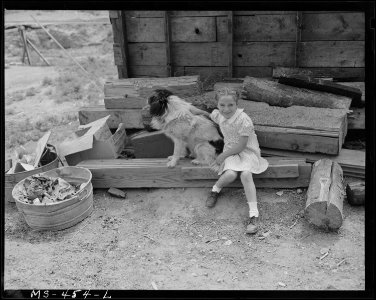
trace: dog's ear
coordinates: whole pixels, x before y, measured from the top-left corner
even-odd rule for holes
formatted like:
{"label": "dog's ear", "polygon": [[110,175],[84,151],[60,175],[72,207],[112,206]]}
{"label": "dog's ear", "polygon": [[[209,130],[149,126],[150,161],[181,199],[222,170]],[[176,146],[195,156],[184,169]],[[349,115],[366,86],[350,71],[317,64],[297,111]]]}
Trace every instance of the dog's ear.
{"label": "dog's ear", "polygon": [[163,115],[166,111],[167,109],[168,97],[174,94],[168,90],[164,89],[156,89],[154,93],[149,98],[148,102],[150,105],[150,114],[152,115],[159,116]]}

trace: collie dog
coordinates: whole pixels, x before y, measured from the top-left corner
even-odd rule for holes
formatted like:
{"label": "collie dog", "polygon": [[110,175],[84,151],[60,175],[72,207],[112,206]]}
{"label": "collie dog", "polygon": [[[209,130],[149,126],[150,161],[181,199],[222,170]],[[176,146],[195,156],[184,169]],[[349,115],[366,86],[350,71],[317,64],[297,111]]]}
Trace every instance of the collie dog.
{"label": "collie dog", "polygon": [[168,161],[167,166],[172,168],[176,166],[180,158],[187,156],[187,150],[189,150],[190,155],[193,159],[191,163],[196,164],[209,165],[213,171],[217,171],[220,167],[214,163],[217,155],[223,151],[223,137],[217,125],[205,115],[205,112],[201,111],[191,104],[172,94],[169,90],[163,89],[157,89],[148,99],[148,104],[143,109],[149,109],[149,113],[151,117],[151,127],[157,130],[160,130],[174,142],[174,148],[173,155],[168,157]]}

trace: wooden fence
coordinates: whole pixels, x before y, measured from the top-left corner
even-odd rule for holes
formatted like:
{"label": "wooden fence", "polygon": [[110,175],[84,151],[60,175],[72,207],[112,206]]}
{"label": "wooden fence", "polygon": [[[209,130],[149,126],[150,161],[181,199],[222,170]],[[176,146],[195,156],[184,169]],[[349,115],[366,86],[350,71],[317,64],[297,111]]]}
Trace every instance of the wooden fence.
{"label": "wooden fence", "polygon": [[110,11],[110,19],[113,28],[114,42],[114,56],[120,78],[135,77],[161,77],[199,74],[204,77],[215,74],[226,77],[272,77],[273,67],[297,67],[315,71],[326,77],[353,78],[353,81],[363,81],[365,70],[365,17],[363,12],[275,11]]}

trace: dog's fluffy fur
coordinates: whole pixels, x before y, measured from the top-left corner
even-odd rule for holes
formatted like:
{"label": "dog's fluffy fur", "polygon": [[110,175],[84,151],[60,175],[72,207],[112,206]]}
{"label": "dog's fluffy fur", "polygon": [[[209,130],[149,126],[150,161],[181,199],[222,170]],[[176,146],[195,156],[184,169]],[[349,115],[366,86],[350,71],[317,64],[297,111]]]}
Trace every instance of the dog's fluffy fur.
{"label": "dog's fluffy fur", "polygon": [[191,163],[198,164],[205,164],[211,166],[213,170],[217,170],[219,166],[216,166],[215,161],[217,154],[223,150],[223,137],[220,132],[218,126],[208,118],[203,115],[193,114],[195,108],[189,103],[174,95],[170,91],[163,89],[158,89],[148,99],[149,111],[152,118],[151,125],[154,129],[161,130],[174,141],[174,151],[173,155],[169,157],[168,167],[174,167],[177,163],[181,156],[185,158],[187,147],[191,156],[195,158]]}

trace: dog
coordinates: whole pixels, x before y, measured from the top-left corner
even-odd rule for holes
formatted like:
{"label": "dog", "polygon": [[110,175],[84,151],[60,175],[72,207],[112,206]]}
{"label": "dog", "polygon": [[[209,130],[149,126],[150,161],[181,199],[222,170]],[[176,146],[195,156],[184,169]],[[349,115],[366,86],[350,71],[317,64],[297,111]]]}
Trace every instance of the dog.
{"label": "dog", "polygon": [[152,128],[163,131],[167,137],[171,138],[174,144],[174,148],[173,155],[168,157],[167,166],[171,168],[175,167],[181,157],[186,157],[188,148],[191,158],[195,158],[191,162],[197,165],[209,165],[213,171],[218,171],[219,167],[215,162],[217,155],[223,151],[223,136],[220,131],[219,126],[207,117],[199,114],[203,112],[189,103],[180,98],[167,89],[156,89],[147,101],[147,105],[143,109],[149,109],[151,120],[150,124]]}

